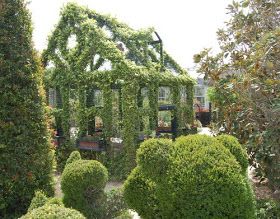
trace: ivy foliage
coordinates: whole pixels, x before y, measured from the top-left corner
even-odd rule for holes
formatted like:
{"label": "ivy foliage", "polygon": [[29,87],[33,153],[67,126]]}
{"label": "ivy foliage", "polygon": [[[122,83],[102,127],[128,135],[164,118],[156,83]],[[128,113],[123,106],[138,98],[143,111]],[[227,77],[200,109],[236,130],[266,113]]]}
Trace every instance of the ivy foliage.
{"label": "ivy foliage", "polygon": [[[54,112],[57,128],[62,128],[66,139],[71,138],[69,133],[71,112],[71,93],[78,94],[76,109],[79,132],[79,136],[90,134],[89,129],[96,115],[101,117],[104,125],[103,134],[107,140],[115,134],[112,129],[113,121],[112,90],[117,88],[120,92],[119,105],[120,114],[119,119],[121,126],[127,159],[128,171],[135,165],[135,150],[137,142],[140,121],[144,115],[149,116],[150,126],[153,131],[157,126],[158,98],[158,86],[169,86],[172,91],[173,104],[177,106],[175,116],[184,122],[179,123],[183,126],[185,123],[193,123],[192,95],[194,82],[188,75],[165,51],[161,52],[160,39],[154,40],[154,28],[137,31],[109,16],[99,14],[92,10],[71,3],[66,5],[62,11],[60,19],[55,29],[49,38],[48,48],[43,52],[43,60],[46,66],[46,87],[56,89],[59,102]],[[148,88],[149,98],[149,107],[146,108],[139,106],[137,98],[140,90],[144,87]],[[92,100],[95,89],[102,90],[103,106],[97,106]],[[184,87],[187,94],[187,102],[180,105],[180,87]],[[111,148],[109,144],[106,151],[111,152]]]}
{"label": "ivy foliage", "polygon": [[0,27],[1,25],[0,37],[0,143],[0,218],[13,218],[21,214],[26,211],[35,191],[39,189],[44,191],[49,195],[53,193],[52,182],[53,158],[47,125],[46,106],[44,97],[45,95],[42,85],[42,71],[40,62],[33,47],[32,40],[32,28],[30,15],[23,0],[5,0],[0,2]]}

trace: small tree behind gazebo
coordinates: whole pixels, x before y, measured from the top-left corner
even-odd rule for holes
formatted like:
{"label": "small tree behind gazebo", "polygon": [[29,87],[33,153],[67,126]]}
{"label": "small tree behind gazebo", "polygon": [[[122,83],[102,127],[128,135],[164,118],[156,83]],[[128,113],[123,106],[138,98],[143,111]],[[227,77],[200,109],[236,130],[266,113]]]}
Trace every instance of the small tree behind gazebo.
{"label": "small tree behind gazebo", "polygon": [[[113,149],[109,139],[117,137],[122,139],[127,159],[128,168],[134,166],[135,151],[139,141],[139,134],[145,134],[145,130],[160,132],[173,132],[173,138],[183,130],[187,124],[193,124],[193,86],[194,82],[180,66],[162,49],[162,41],[159,36],[152,28],[145,30],[136,31],[124,24],[109,16],[101,15],[87,8],[80,7],[74,4],[68,4],[62,12],[60,20],[50,38],[47,50],[43,54],[47,74],[46,85],[49,92],[55,94],[55,103],[54,114],[59,135],[63,135],[67,142],[70,138],[70,127],[75,117],[78,129],[78,139],[93,137],[102,135],[107,153],[112,156]],[[170,110],[170,123],[162,121],[163,127],[159,127],[159,111],[168,111],[160,117],[165,118]]]}

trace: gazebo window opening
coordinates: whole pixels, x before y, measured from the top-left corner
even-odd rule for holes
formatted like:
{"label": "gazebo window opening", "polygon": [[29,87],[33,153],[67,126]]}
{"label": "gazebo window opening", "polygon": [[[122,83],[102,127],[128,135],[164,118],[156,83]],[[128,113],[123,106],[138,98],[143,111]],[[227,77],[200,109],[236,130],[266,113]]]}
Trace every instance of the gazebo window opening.
{"label": "gazebo window opening", "polygon": [[104,103],[103,98],[103,94],[102,90],[94,90],[93,101],[95,107],[103,107]]}
{"label": "gazebo window opening", "polygon": [[171,92],[170,87],[165,86],[161,86],[160,88],[159,86],[159,91],[158,98],[159,104],[171,104],[172,100],[171,102]]}

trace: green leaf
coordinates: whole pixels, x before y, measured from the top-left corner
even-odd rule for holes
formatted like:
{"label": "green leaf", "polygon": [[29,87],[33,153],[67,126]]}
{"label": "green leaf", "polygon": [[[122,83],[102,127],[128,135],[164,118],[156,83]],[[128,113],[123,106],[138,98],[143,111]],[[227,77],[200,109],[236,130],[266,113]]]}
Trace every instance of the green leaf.
{"label": "green leaf", "polygon": [[249,0],[245,0],[242,4],[243,9],[244,8],[247,8],[249,5],[250,1]]}

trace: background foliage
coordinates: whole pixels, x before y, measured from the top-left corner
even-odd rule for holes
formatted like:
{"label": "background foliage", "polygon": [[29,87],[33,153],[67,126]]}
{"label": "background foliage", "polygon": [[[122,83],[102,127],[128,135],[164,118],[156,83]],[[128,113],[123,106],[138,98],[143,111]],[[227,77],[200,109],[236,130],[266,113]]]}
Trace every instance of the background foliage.
{"label": "background foliage", "polygon": [[235,135],[244,144],[246,144],[250,158],[250,163],[257,168],[258,174],[269,179],[271,187],[276,190],[279,189],[280,181],[280,153],[279,149],[280,135],[279,123],[280,111],[280,89],[279,58],[280,50],[279,11],[280,3],[276,0],[253,1],[243,0],[239,2],[235,1],[228,7],[228,12],[231,16],[224,29],[218,30],[218,40],[221,48],[221,52],[215,55],[211,54],[208,48],[193,57],[198,64],[198,71],[206,75],[204,76],[209,78],[214,87],[210,96],[218,113],[218,127],[222,126],[224,132]]}

